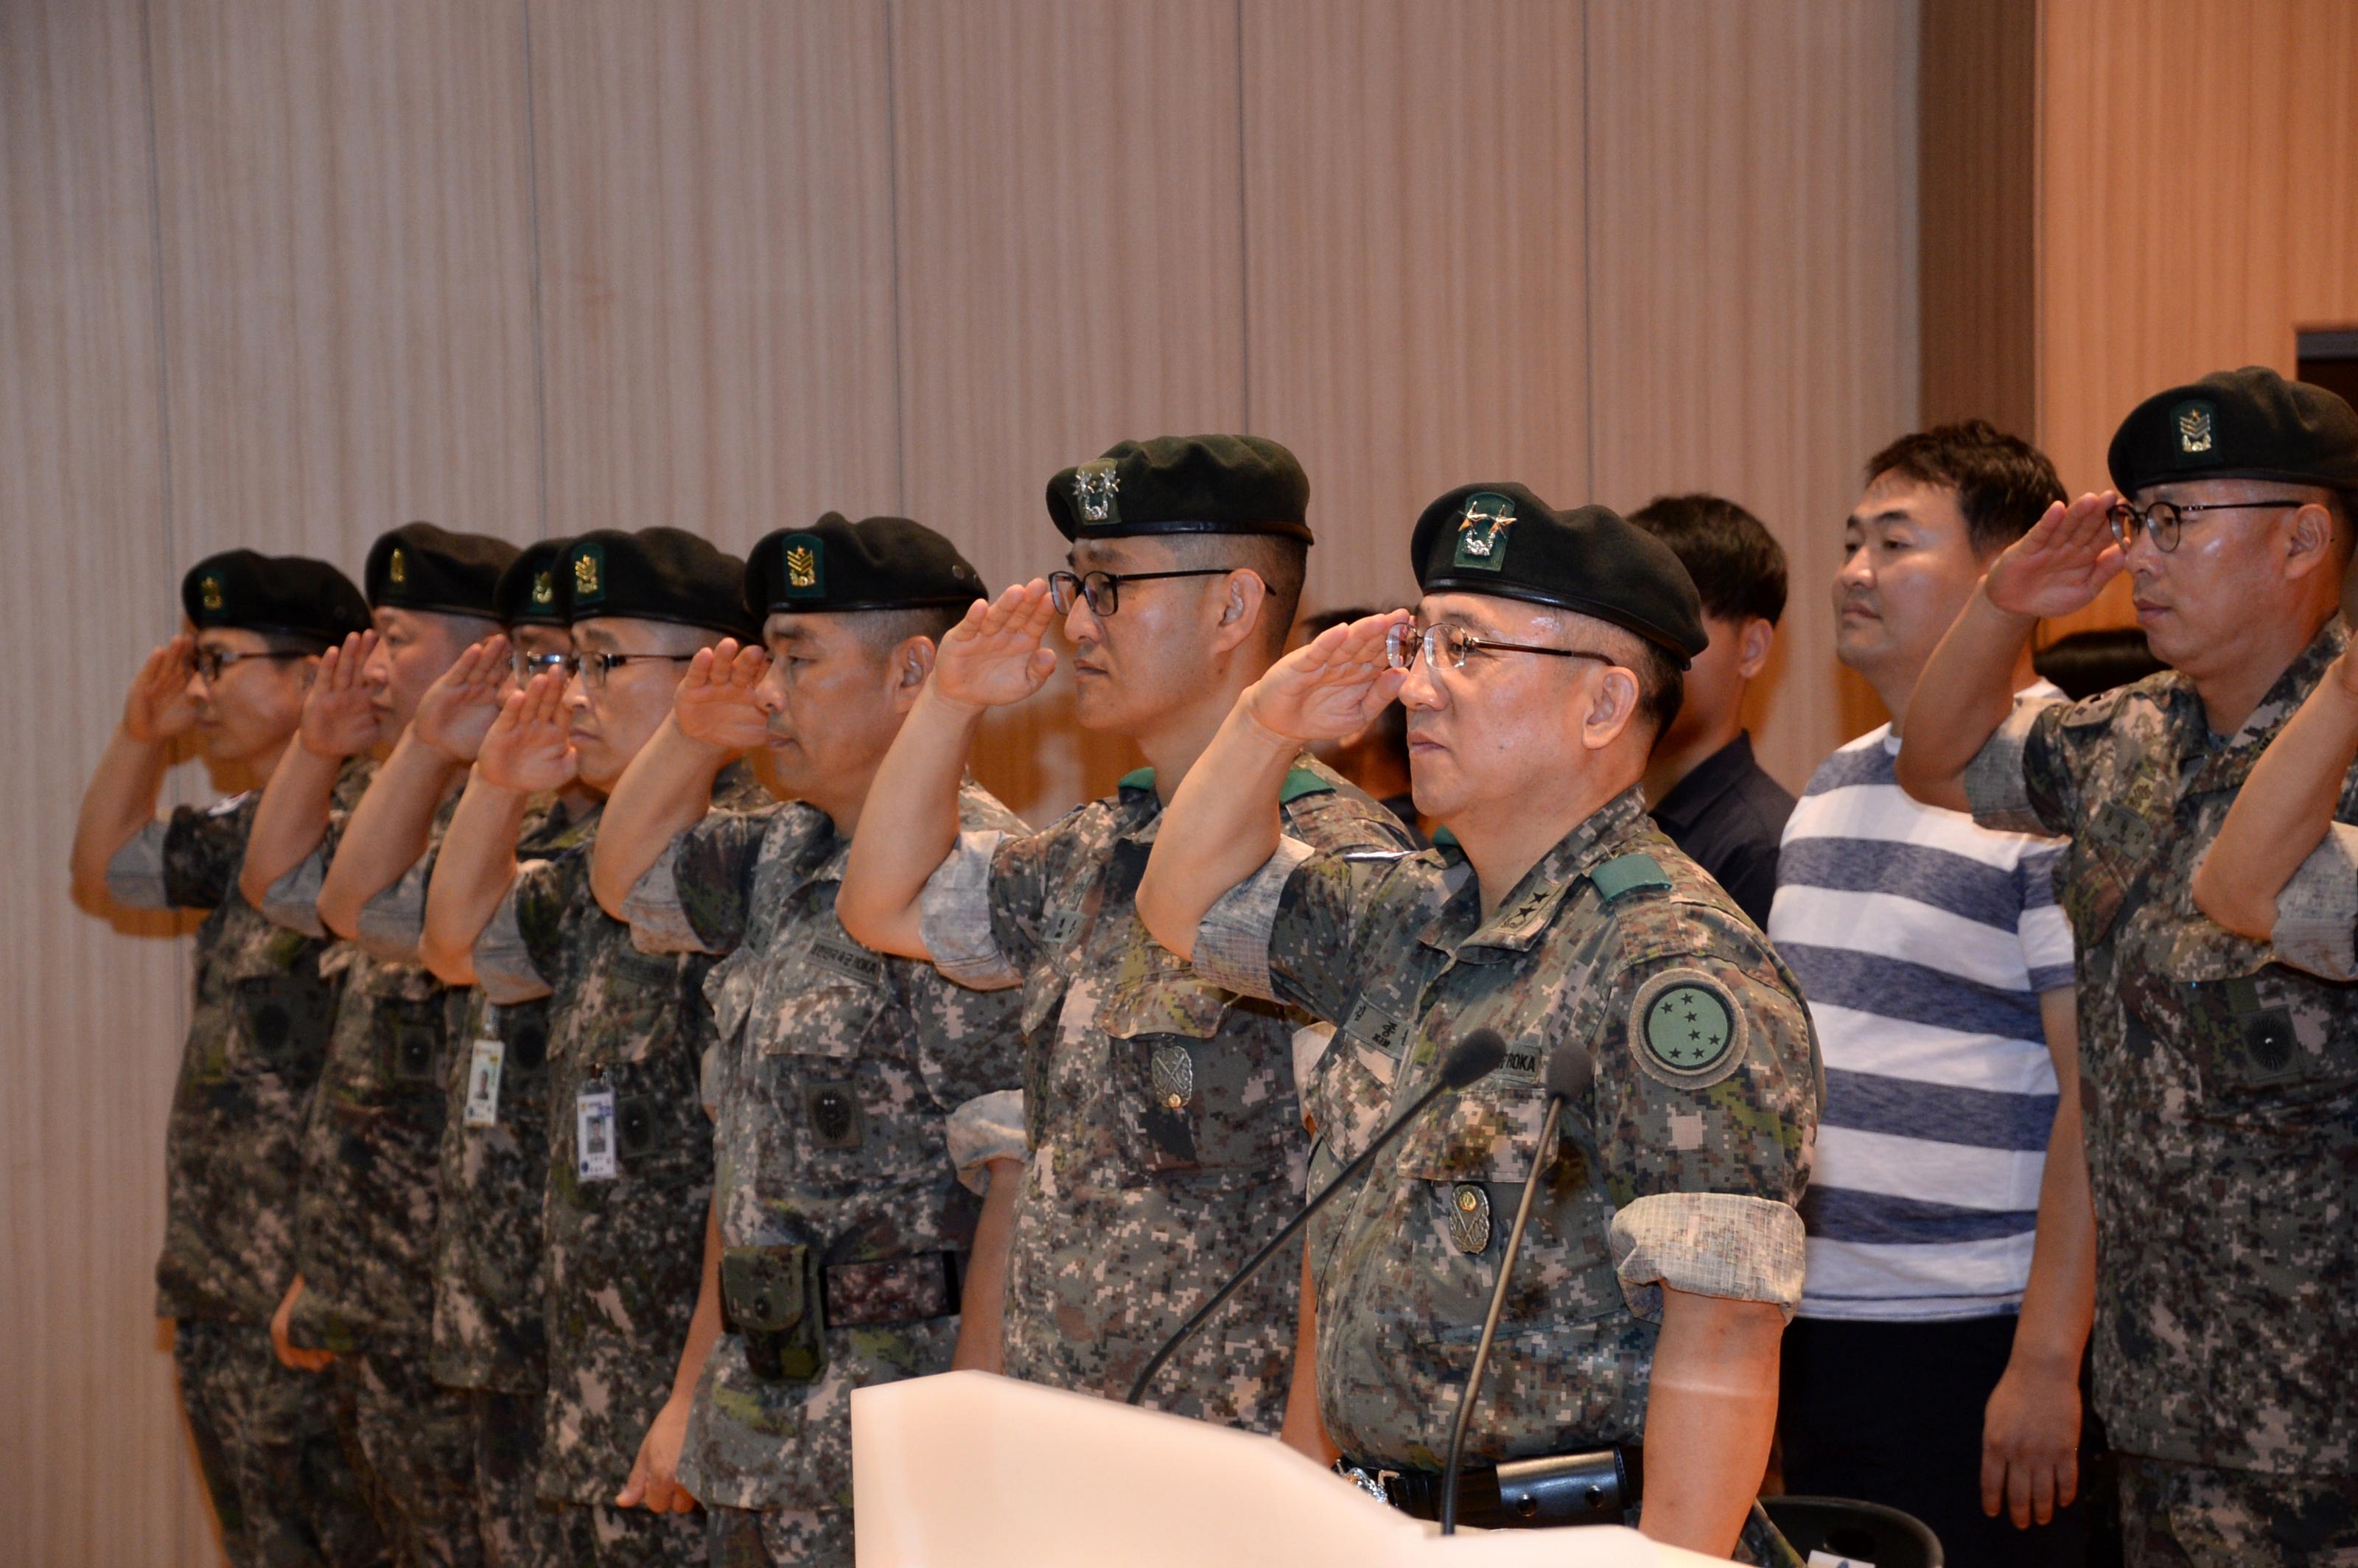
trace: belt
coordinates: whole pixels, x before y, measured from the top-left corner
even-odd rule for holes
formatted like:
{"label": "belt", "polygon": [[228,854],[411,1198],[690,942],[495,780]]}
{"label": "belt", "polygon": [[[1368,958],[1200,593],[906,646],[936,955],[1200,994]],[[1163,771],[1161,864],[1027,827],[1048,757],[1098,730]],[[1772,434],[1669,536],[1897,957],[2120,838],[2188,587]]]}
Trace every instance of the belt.
{"label": "belt", "polygon": [[825,1322],[831,1328],[909,1323],[957,1314],[960,1305],[963,1255],[948,1249],[874,1262],[835,1264],[824,1269]]}
{"label": "belt", "polygon": [[[1639,1500],[1642,1489],[1642,1447],[1636,1444],[1610,1445],[1463,1469],[1459,1481],[1457,1518],[1464,1526],[1489,1530],[1622,1523]],[[1379,1500],[1417,1519],[1439,1518],[1442,1477],[1438,1472],[1394,1467],[1346,1458],[1337,1462],[1334,1470]]]}

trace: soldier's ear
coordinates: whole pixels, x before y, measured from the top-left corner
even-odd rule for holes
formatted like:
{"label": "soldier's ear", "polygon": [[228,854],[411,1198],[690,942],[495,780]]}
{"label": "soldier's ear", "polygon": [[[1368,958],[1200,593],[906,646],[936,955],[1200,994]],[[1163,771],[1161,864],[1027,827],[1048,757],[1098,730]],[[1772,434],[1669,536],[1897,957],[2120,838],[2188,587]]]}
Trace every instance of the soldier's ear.
{"label": "soldier's ear", "polygon": [[2341,559],[2335,549],[2335,520],[2331,509],[2320,503],[2311,502],[2299,507],[2291,514],[2287,539],[2288,565],[2294,579],[2301,578],[2317,569],[2339,566]]}
{"label": "soldier's ear", "polygon": [[894,672],[894,696],[897,708],[905,712],[929,678],[935,665],[937,648],[933,640],[923,635],[905,639],[895,652],[892,666]]}
{"label": "soldier's ear", "polygon": [[1630,727],[1639,707],[1639,690],[1636,674],[1621,665],[1601,666],[1601,672],[1591,687],[1588,710],[1583,725],[1583,742],[1591,751],[1601,751],[1612,745]]}

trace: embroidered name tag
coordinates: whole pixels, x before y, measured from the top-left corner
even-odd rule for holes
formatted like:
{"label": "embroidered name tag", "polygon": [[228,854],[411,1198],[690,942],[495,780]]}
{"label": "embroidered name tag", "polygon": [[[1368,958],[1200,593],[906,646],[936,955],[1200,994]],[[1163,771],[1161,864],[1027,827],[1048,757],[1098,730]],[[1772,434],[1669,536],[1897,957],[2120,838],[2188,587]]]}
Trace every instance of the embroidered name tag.
{"label": "embroidered name tag", "polygon": [[1080,911],[1070,909],[1052,911],[1043,922],[1041,930],[1042,941],[1049,946],[1061,946],[1069,942],[1080,927],[1082,917]]}
{"label": "embroidered name tag", "polygon": [[1386,1054],[1397,1057],[1403,1052],[1409,1041],[1409,1030],[1406,1023],[1384,1011],[1364,997],[1355,1005],[1344,1025],[1345,1032],[1370,1044]]}
{"label": "embroidered name tag", "polygon": [[808,950],[811,960],[822,968],[862,984],[876,985],[882,978],[883,961],[878,955],[846,939],[828,935],[821,935],[814,939]]}

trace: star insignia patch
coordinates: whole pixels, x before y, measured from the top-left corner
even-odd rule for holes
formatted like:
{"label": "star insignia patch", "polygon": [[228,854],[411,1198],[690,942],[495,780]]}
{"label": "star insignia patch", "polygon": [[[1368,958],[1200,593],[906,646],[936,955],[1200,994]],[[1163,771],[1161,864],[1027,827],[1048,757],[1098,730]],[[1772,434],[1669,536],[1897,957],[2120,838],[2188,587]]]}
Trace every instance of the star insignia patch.
{"label": "star insignia patch", "polygon": [[1682,1088],[1704,1088],[1728,1076],[1740,1063],[1745,1044],[1745,1021],[1725,986],[1716,978],[1696,968],[1668,969],[1650,978],[1640,989],[1629,1015],[1629,1043],[1640,1067],[1656,1079]]}

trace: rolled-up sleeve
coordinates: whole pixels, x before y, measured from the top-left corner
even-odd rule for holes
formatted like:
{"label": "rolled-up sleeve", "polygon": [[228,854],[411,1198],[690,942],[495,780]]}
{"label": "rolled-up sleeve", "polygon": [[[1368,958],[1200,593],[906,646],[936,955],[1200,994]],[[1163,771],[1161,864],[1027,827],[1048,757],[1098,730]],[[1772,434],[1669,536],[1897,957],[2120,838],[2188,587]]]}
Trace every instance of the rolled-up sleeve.
{"label": "rolled-up sleeve", "polygon": [[274,924],[324,940],[330,935],[319,914],[318,903],[327,871],[327,856],[324,849],[316,849],[293,869],[284,874],[265,892],[260,912]]}
{"label": "rolled-up sleeve", "polygon": [[993,861],[1006,834],[992,829],[962,832],[956,847],[927,881],[920,900],[920,934],[937,970],[956,982],[978,989],[996,989],[1022,983],[1022,975],[1001,948],[992,928],[991,885]]}
{"label": "rolled-up sleeve", "polygon": [[2337,982],[2358,979],[2358,826],[2331,823],[2325,839],[2307,857],[2277,898],[2277,920],[2271,935],[2274,956],[2287,965]]}
{"label": "rolled-up sleeve", "polygon": [[1284,891],[1296,870],[1317,852],[1311,845],[1292,838],[1284,838],[1260,869],[1220,896],[1199,921],[1191,961],[1198,976],[1228,989],[1270,1000],[1278,1000],[1270,968],[1271,942]]}
{"label": "rolled-up sleeve", "polygon": [[150,820],[116,852],[106,867],[105,882],[113,902],[126,908],[160,909],[170,907],[166,877],[165,848],[168,827],[162,820]]}
{"label": "rolled-up sleeve", "polygon": [[961,1183],[979,1195],[987,1189],[987,1165],[994,1160],[1025,1161],[1028,1153],[1023,1091],[1019,1089],[1004,1089],[975,1097],[956,1108],[946,1120],[945,1130],[948,1155]]}
{"label": "rolled-up sleeve", "polygon": [[548,873],[548,862],[534,861],[520,867],[513,882],[472,946],[472,960],[479,984],[492,1003],[510,1006],[551,995],[552,988],[549,978],[543,973],[523,928],[521,903],[525,892],[536,876]]}
{"label": "rolled-up sleeve", "polygon": [[1666,1192],[1641,1196],[1617,1212],[1609,1229],[1609,1247],[1625,1298],[1633,1313],[1649,1321],[1660,1321],[1663,1285],[1701,1295],[1775,1303],[1790,1322],[1801,1299],[1804,1272],[1804,1227],[1796,1210],[1787,1203],[1751,1195],[1698,1192]]}
{"label": "rolled-up sleeve", "polygon": [[644,952],[665,954],[709,954],[717,951],[701,939],[683,903],[677,880],[678,846],[676,839],[633,887],[624,902],[623,915],[630,924],[633,944]]}
{"label": "rolled-up sleeve", "polygon": [[366,902],[358,916],[354,935],[357,945],[375,958],[389,963],[416,965],[418,961],[432,862],[430,857],[422,860],[396,881]]}
{"label": "rolled-up sleeve", "polygon": [[2017,701],[2010,714],[1968,764],[1961,780],[1971,813],[1977,825],[1988,829],[2045,835],[2051,831],[2035,810],[2025,773],[2025,754],[2040,717],[2055,703],[2027,699]]}

